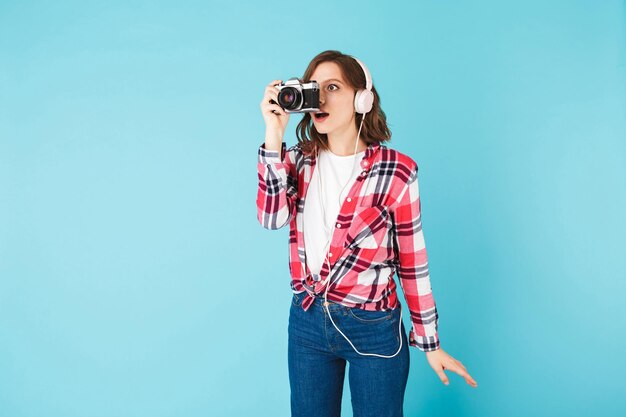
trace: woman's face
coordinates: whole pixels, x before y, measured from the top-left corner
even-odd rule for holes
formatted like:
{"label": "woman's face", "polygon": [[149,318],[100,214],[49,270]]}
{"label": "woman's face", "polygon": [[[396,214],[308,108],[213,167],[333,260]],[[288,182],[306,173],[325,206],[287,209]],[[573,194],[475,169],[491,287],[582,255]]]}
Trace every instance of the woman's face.
{"label": "woman's face", "polygon": [[343,79],[340,67],[335,62],[322,62],[316,68],[310,78],[318,82],[320,86],[320,112],[328,113],[328,116],[318,119],[313,112],[311,115],[316,129],[320,134],[327,134],[340,133],[346,131],[351,125],[354,125],[354,118],[355,114],[354,105],[355,90],[348,85]]}

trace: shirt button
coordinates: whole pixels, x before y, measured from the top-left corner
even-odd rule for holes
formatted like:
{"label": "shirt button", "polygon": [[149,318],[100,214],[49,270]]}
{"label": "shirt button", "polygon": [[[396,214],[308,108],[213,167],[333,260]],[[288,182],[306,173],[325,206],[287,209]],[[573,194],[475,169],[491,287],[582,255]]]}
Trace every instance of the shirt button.
{"label": "shirt button", "polygon": [[349,197],[345,200],[347,200],[347,202],[351,202],[352,199]]}
{"label": "shirt button", "polygon": [[330,252],[328,256],[331,257],[334,255],[331,253]]}
{"label": "shirt button", "polygon": [[364,161],[363,163],[364,165],[368,165],[368,161]]}
{"label": "shirt button", "polygon": [[336,226],[337,228],[341,228],[341,224],[337,223]]}
{"label": "shirt button", "polygon": [[368,171],[362,171],[361,175],[364,177],[366,176],[367,172]]}

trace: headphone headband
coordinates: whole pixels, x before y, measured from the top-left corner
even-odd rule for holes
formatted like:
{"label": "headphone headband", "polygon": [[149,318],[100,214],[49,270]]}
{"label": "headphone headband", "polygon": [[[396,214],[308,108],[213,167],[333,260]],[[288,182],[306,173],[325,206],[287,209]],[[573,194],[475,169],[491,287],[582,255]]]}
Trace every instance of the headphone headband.
{"label": "headphone headband", "polygon": [[374,94],[371,90],[373,84],[371,76],[368,69],[361,61],[354,57],[352,57],[362,68],[365,76],[366,82],[366,89],[358,89],[355,95],[354,106],[356,112],[364,115],[372,110],[374,98]]}
{"label": "headphone headband", "polygon": [[367,90],[371,90],[372,86],[372,79],[369,71],[365,64],[358,59],[354,57],[352,57],[362,68],[365,75],[366,81],[366,88]]}

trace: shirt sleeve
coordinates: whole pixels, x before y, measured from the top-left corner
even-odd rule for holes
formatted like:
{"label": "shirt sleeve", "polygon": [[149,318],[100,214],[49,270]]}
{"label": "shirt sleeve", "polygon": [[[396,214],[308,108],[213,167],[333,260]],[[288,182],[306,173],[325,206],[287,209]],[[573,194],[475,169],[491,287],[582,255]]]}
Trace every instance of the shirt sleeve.
{"label": "shirt sleeve", "polygon": [[425,352],[439,349],[440,345],[438,334],[438,314],[430,283],[427,255],[421,220],[421,207],[416,165],[412,170],[406,185],[399,199],[394,212],[394,222],[395,236],[399,260],[398,275],[410,313],[412,327],[409,333],[409,344]]}
{"label": "shirt sleeve", "polygon": [[281,151],[267,150],[264,141],[258,149],[258,161],[257,166],[258,174],[257,217],[259,222],[265,229],[278,229],[288,224],[296,212],[297,204],[297,173],[292,153],[287,150],[285,142],[282,142]]}

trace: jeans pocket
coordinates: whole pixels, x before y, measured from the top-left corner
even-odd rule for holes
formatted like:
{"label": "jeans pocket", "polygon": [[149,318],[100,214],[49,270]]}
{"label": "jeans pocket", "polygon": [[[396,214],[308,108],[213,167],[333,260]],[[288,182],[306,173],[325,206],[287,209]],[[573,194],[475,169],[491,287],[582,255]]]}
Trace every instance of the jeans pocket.
{"label": "jeans pocket", "polygon": [[368,323],[375,323],[391,319],[393,315],[394,310],[384,311],[373,311],[365,310],[357,308],[348,308],[349,315],[353,318],[361,322]]}
{"label": "jeans pocket", "polygon": [[304,292],[299,294],[295,293],[293,294],[292,299],[292,305],[296,307],[299,307],[301,304],[302,300],[304,296]]}
{"label": "jeans pocket", "polygon": [[348,309],[348,313],[343,323],[344,325],[343,329],[353,348],[362,354],[393,355],[398,352],[401,345],[401,325],[399,306],[398,308],[388,311],[369,311],[356,308]]}

